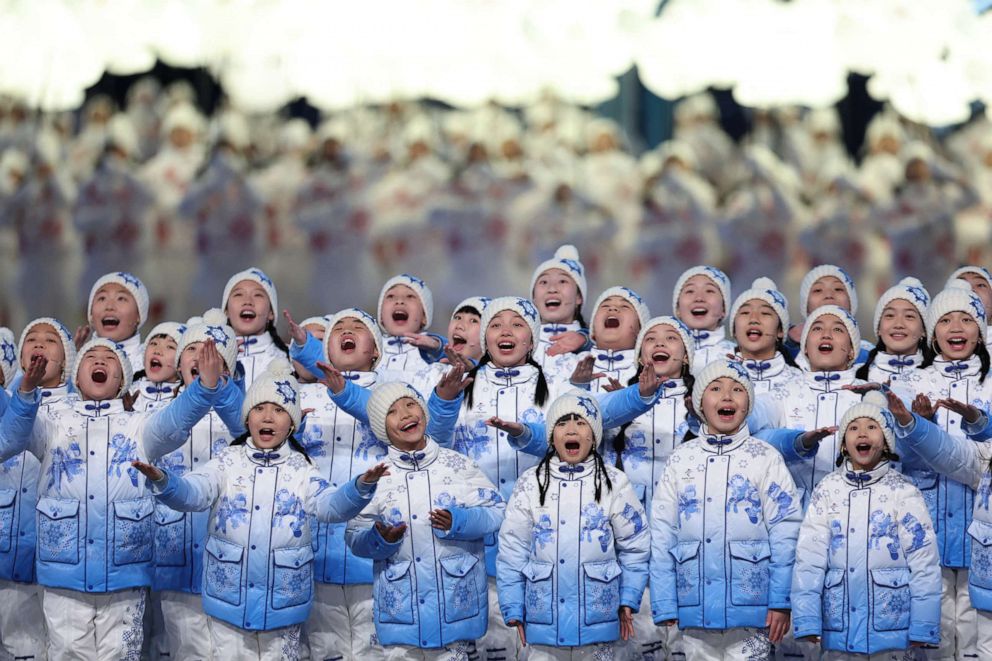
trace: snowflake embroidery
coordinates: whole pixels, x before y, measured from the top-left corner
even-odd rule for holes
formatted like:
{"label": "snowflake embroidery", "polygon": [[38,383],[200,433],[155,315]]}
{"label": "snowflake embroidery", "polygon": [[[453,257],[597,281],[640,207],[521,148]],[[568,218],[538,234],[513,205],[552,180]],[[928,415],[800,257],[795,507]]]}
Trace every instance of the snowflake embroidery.
{"label": "snowflake embroidery", "polygon": [[930,298],[925,289],[915,286],[908,286],[904,288],[914,299],[918,303],[925,307],[928,306],[930,302]]}
{"label": "snowflake embroidery", "polygon": [[296,393],[288,380],[285,381],[277,381],[273,384],[276,386],[276,391],[283,399],[284,404],[296,404]]}
{"label": "snowflake embroidery", "polygon": [[122,467],[126,466],[125,471],[127,472],[132,485],[136,487],[138,484],[138,472],[129,464],[137,459],[137,451],[136,442],[123,434],[117,433],[111,438],[110,447],[113,453],[108,466],[107,476],[120,478],[122,475]]}
{"label": "snowflake embroidery", "polygon": [[637,534],[643,530],[645,525],[643,518],[640,511],[629,503],[626,503],[621,515],[634,529],[634,534]]}
{"label": "snowflake embroidery", "polygon": [[521,298],[517,300],[517,306],[523,316],[532,322],[536,322],[538,317],[538,311],[531,301]]}
{"label": "snowflake embroidery", "polygon": [[632,290],[624,286],[620,286],[619,289],[625,293],[629,298],[637,302],[638,304],[643,305],[644,303],[642,297],[638,294]]}
{"label": "snowflake embroidery", "polygon": [[615,614],[619,606],[619,593],[615,582],[603,584],[586,584],[586,609],[598,614]]}
{"label": "snowflake embroidery", "polygon": [[225,495],[220,501],[217,507],[215,517],[215,529],[226,533],[229,522],[233,529],[247,523],[248,519],[247,496],[243,493],[238,493],[233,499]]}
{"label": "snowflake embroidery", "polygon": [[769,520],[768,525],[774,525],[795,511],[793,496],[775,482],[772,482],[768,491],[768,497],[777,505],[777,513]]}
{"label": "snowflake embroidery", "polygon": [[272,524],[276,527],[287,525],[292,530],[294,537],[302,537],[303,527],[307,520],[300,497],[284,488],[276,493]]}
{"label": "snowflake embroidery", "polygon": [[728,493],[726,511],[730,512],[739,513],[739,506],[744,505],[744,510],[752,524],[756,524],[760,518],[761,506],[757,489],[747,478],[739,474],[735,474],[728,482]]}
{"label": "snowflake embroidery", "polygon": [[695,485],[690,484],[683,491],[679,493],[678,500],[678,505],[679,517],[688,521],[692,514],[700,513],[699,500],[696,493],[696,489]]}
{"label": "snowflake embroidery", "polygon": [[771,289],[764,290],[769,296],[779,307],[786,308],[787,304],[786,300],[782,294],[779,291]]}
{"label": "snowflake embroidery", "polygon": [[264,272],[257,268],[251,268],[248,272],[260,281],[264,285],[268,287],[273,287],[273,282]]}
{"label": "snowflake embroidery", "polygon": [[579,275],[583,275],[583,268],[581,264],[577,261],[569,258],[564,258],[559,260],[561,264],[565,265],[569,270]]}
{"label": "snowflake embroidery", "polygon": [[556,531],[552,526],[551,517],[547,514],[542,514],[538,520],[533,523],[532,530],[532,551],[536,551],[538,546],[542,549],[553,542]]}
{"label": "snowflake embroidery", "polygon": [[416,285],[422,289],[426,287],[425,281],[422,279],[410,274],[402,274],[400,277],[405,279],[412,284]]}
{"label": "snowflake embroidery", "polygon": [[588,542],[592,542],[594,533],[598,533],[598,541],[603,552],[605,552],[612,540],[612,529],[608,518],[605,514],[602,508],[594,503],[590,503],[583,508],[581,513],[583,522],[580,533],[580,537]]}
{"label": "snowflake embroidery", "polygon": [[972,554],[971,571],[976,578],[986,581],[992,578],[992,550],[990,547],[977,544],[972,545]]}
{"label": "snowflake embroidery", "polygon": [[140,661],[143,641],[143,629],[146,594],[144,590],[138,590],[138,600],[134,605],[126,607],[123,622],[124,627],[121,634],[123,656],[121,658],[125,661]]}
{"label": "snowflake embroidery", "polygon": [[711,266],[704,266],[703,270],[710,278],[715,280],[718,284],[725,285],[729,285],[729,279],[723,271]]}
{"label": "snowflake embroidery", "polygon": [[922,523],[911,513],[906,513],[900,521],[901,525],[912,534],[912,540],[910,546],[904,551],[908,554],[913,552],[922,548],[927,545],[926,536],[926,532]]}
{"label": "snowflake embroidery", "polygon": [[62,488],[62,481],[64,476],[66,483],[71,482],[73,478],[82,474],[85,465],[78,442],[72,442],[67,448],[57,447],[50,450],[51,461],[48,470],[48,481],[47,490],[60,492]]}
{"label": "snowflake embroidery", "polygon": [[586,417],[594,420],[598,418],[598,410],[594,402],[589,397],[583,396],[578,396],[576,399],[579,406],[585,411]]}
{"label": "snowflake embroidery", "polygon": [[744,367],[736,361],[730,361],[726,361],[726,366],[737,374],[743,379],[745,384],[750,382],[750,378],[748,373],[745,367]]}
{"label": "snowflake embroidery", "polygon": [[13,344],[7,341],[3,341],[0,345],[0,351],[2,351],[2,355],[0,355],[0,360],[11,366],[16,362],[16,350]]}
{"label": "snowflake embroidery", "polygon": [[140,290],[143,286],[141,282],[137,277],[132,274],[125,272],[118,272],[117,275],[125,284]]}
{"label": "snowflake embroidery", "polygon": [[890,541],[885,545],[893,561],[899,558],[899,542],[897,526],[890,515],[884,513],[880,510],[874,510],[869,517],[870,531],[869,536],[870,548],[878,550],[880,541],[887,539]]}
{"label": "snowflake embroidery", "polygon": [[225,347],[228,345],[229,337],[222,326],[207,326],[205,333],[207,337],[215,342],[215,344]]}

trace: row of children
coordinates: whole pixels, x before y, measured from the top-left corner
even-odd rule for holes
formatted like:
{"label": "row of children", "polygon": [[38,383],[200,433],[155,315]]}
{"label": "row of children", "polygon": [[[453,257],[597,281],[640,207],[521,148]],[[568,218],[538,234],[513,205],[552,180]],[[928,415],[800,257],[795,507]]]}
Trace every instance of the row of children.
{"label": "row of children", "polygon": [[[769,281],[757,282],[730,304],[730,280],[711,266],[685,272],[673,296],[674,317],[651,318],[639,295],[624,287],[610,288],[595,303],[591,330],[581,320],[587,282],[577,254],[565,247],[534,272],[530,299],[466,299],[449,322],[449,339],[421,332],[431,324],[431,291],[418,277],[400,275],[385,284],[375,318],[356,308],[297,324],[288,316],[293,342],[287,349],[273,329],[278,302],[272,281],[257,268],[238,273],[226,285],[221,308],[184,324],[159,324],[141,347],[138,330],[147,313],[148,290],[132,275],[114,272],[97,281],[90,298],[90,329],[72,334],[53,318],[38,319],[3,345],[5,405],[1,444],[8,565],[0,636],[10,653],[58,658],[137,658],[147,585],[165,638],[151,642],[179,658],[278,658],[303,651],[312,657],[513,658],[519,655],[725,658],[779,654],[818,657],[811,635],[839,654],[874,653],[941,641],[934,659],[988,648],[983,582],[982,445],[989,410],[986,300],[992,277],[981,267],[963,267],[933,301],[918,284],[902,282],[879,299],[874,320],[878,343],[868,352],[852,315],[858,300],[852,281],[838,267],[818,266],[803,281],[804,324],[791,327],[784,298]],[[897,422],[879,405],[859,402],[866,383],[888,381],[918,415],[888,396]],[[865,508],[853,513],[842,483],[865,489]],[[802,516],[819,527],[793,551]],[[903,478],[893,467],[897,436]],[[641,599],[650,566],[652,596]]]}

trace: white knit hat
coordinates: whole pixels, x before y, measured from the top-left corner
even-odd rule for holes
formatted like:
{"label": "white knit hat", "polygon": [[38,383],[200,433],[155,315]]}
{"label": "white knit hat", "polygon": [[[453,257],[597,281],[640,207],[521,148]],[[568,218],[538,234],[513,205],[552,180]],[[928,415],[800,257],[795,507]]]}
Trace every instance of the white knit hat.
{"label": "white knit hat", "polygon": [[661,325],[666,325],[672,327],[681,337],[685,352],[688,368],[691,372],[693,362],[694,346],[689,328],[680,320],[671,316],[661,316],[650,319],[647,323],[643,324],[635,345],[635,358],[639,358],[644,339],[650,330]]}
{"label": "white knit hat", "polygon": [[906,277],[884,292],[876,304],[873,319],[873,329],[877,337],[879,330],[879,326],[885,307],[892,301],[898,299],[907,301],[916,308],[925,326],[924,330],[926,333],[926,310],[931,300],[929,293],[918,279],[911,277]]}
{"label": "white knit hat", "polygon": [[529,299],[511,296],[495,298],[483,312],[480,324],[480,344],[486,352],[486,331],[493,318],[502,311],[511,310],[520,315],[529,326],[531,331],[532,343],[536,343],[539,330],[539,317],[537,309]]}
{"label": "white knit hat", "polygon": [[283,358],[277,357],[270,362],[265,372],[254,381],[247,392],[241,410],[241,416],[246,425],[249,413],[253,407],[265,403],[272,403],[281,407],[290,415],[295,430],[300,428],[302,417],[299,395],[299,384],[293,374],[293,369],[291,364]]}
{"label": "white knit hat", "polygon": [[176,366],[178,367],[182,352],[191,344],[213,339],[216,348],[223,358],[228,368],[229,372],[234,373],[237,361],[237,344],[235,331],[229,326],[226,314],[218,308],[212,308],[204,313],[202,317],[189,320],[187,329],[182,335],[176,355]]}
{"label": "white knit hat", "polygon": [[431,290],[422,279],[410,274],[400,274],[389,279],[381,289],[376,310],[379,320],[380,329],[385,330],[382,321],[382,309],[386,294],[393,286],[400,285],[407,286],[415,292],[420,300],[424,314],[424,321],[423,328],[429,328],[432,322],[433,314],[433,299]]}
{"label": "white knit hat", "polygon": [[853,356],[848,363],[848,368],[856,359],[860,348],[861,337],[858,325],[854,317],[847,310],[835,305],[825,305],[814,310],[808,317],[802,331],[800,347],[800,355],[805,356],[807,339],[810,329],[818,318],[827,315],[834,315],[845,325],[852,345]]}
{"label": "white knit hat", "polygon": [[121,387],[117,394],[118,398],[130,389],[133,378],[133,370],[131,361],[126,352],[121,345],[105,338],[94,337],[87,342],[77,353],[72,373],[74,383],[78,383],[78,373],[87,352],[99,347],[104,347],[110,349],[115,355],[122,369],[122,382]]}
{"label": "white knit hat", "polygon": [[643,329],[650,317],[649,309],[641,296],[632,290],[624,286],[615,286],[607,289],[598,297],[593,308],[593,315],[595,315],[599,308],[607,298],[614,296],[618,296],[626,300],[632,305],[638,316],[640,328]]}
{"label": "white knit hat", "polygon": [[895,436],[896,422],[893,415],[889,410],[887,398],[880,391],[868,391],[860,402],[853,405],[844,413],[839,425],[839,438],[843,441],[848,426],[855,420],[859,418],[870,418],[879,424],[883,432],[886,448],[890,452],[895,452]]}
{"label": "white knit hat", "polygon": [[788,332],[790,319],[788,311],[788,302],[773,280],[766,277],[760,277],[753,281],[751,288],[740,294],[735,300],[731,309],[729,320],[730,331],[732,336],[737,313],[742,305],[751,300],[760,300],[771,306],[779,318],[783,332]]}
{"label": "white knit hat", "polygon": [[748,397],[748,405],[747,414],[750,415],[754,405],[754,392],[752,383],[747,371],[739,362],[727,359],[718,359],[707,364],[696,377],[692,392],[692,401],[697,417],[703,418],[701,402],[704,392],[713,381],[725,377],[732,379],[745,387]]}
{"label": "white knit hat", "polygon": [[724,312],[726,314],[730,306],[730,295],[731,283],[729,277],[722,271],[712,266],[698,265],[688,269],[681,274],[678,279],[673,290],[672,305],[673,315],[677,316],[678,308],[678,300],[683,289],[687,281],[694,276],[701,275],[706,277],[713,281],[719,289],[723,300]]}
{"label": "white knit hat", "polygon": [[183,334],[187,328],[185,324],[177,322],[166,321],[158,324],[150,331],[146,338],[146,351],[147,349],[147,341],[157,336],[162,335],[166,336],[170,338],[179,346]]}
{"label": "white knit hat", "polygon": [[858,299],[854,281],[846,271],[840,267],[828,264],[815,267],[806,274],[801,282],[800,295],[801,312],[804,318],[808,317],[808,298],[813,285],[820,279],[826,276],[833,276],[842,282],[847,291],[850,301],[852,313],[856,313],[858,306]]}
{"label": "white knit hat", "polygon": [[587,301],[587,284],[584,267],[579,258],[578,250],[573,245],[567,244],[559,247],[552,258],[543,262],[535,269],[530,283],[529,294],[533,296],[534,289],[537,281],[543,273],[551,269],[560,269],[574,281],[583,300]]}
{"label": "white knit hat", "polygon": [[478,311],[480,318],[493,299],[491,297],[479,296],[473,296],[465,299],[456,305],[452,313],[452,319],[456,313],[463,308],[470,307]]}
{"label": "white knit hat", "polygon": [[326,332],[328,327],[328,323],[332,315],[322,315],[320,316],[313,316],[305,319],[298,324],[300,327],[305,328],[311,325],[318,325],[324,328]]}
{"label": "white knit hat", "polygon": [[327,330],[324,336],[323,349],[325,357],[329,355],[329,348],[332,328],[341,320],[347,318],[354,318],[361,322],[369,331],[373,339],[377,355],[372,364],[373,370],[379,363],[383,354],[383,343],[382,334],[375,319],[365,311],[358,308],[347,308],[334,314],[327,323]]}
{"label": "white knit hat", "polygon": [[2,371],[4,379],[4,383],[3,387],[9,388],[13,379],[17,372],[18,368],[18,354],[14,343],[15,339],[12,331],[8,328],[4,327],[0,327],[0,371]]}
{"label": "white knit hat", "polygon": [[367,413],[370,426],[376,438],[385,443],[389,443],[386,427],[386,417],[391,406],[401,398],[410,397],[418,403],[423,412],[425,429],[428,422],[429,411],[425,401],[420,393],[412,386],[408,384],[394,381],[376,385],[373,389],[367,403]]}
{"label": "white knit hat", "polygon": [[56,331],[62,343],[64,354],[64,360],[62,376],[62,381],[67,383],[70,379],[70,370],[74,370],[77,353],[72,333],[66,326],[56,319],[49,317],[42,317],[32,321],[23,329],[18,343],[17,352],[18,357],[22,356],[26,338],[30,331],[38,325],[48,325]]}
{"label": "white knit hat", "polygon": [[574,414],[586,420],[592,429],[593,433],[593,449],[602,437],[603,430],[602,421],[602,414],[597,400],[584,391],[574,390],[563,394],[554,400],[548,409],[545,417],[546,423],[546,440],[548,445],[552,445],[553,431],[557,421],[566,416]]}
{"label": "white knit hat", "polygon": [[974,293],[969,283],[964,280],[951,280],[945,289],[936,295],[928,308],[926,317],[929,341],[934,342],[936,325],[940,318],[951,312],[959,311],[970,315],[976,320],[979,330],[981,342],[985,342],[987,333],[986,312],[980,297]]}
{"label": "white knit hat", "polygon": [[[945,289],[954,279],[962,279],[963,274],[973,274],[977,275],[985,280],[990,288],[992,288],[992,272],[985,268],[980,266],[969,265],[956,269],[950,276],[945,286]],[[985,311],[988,313],[991,311],[987,310]]]}
{"label": "white knit hat", "polygon": [[90,325],[96,325],[92,315],[92,311],[94,299],[100,288],[107,284],[113,283],[121,286],[129,292],[135,300],[139,316],[138,329],[147,321],[149,302],[149,293],[142,281],[132,274],[125,272],[113,272],[104,275],[95,282],[90,291],[87,312]]}
{"label": "white knit hat", "polygon": [[228,281],[223,292],[221,309],[226,312],[229,298],[232,291],[237,284],[243,281],[253,281],[263,287],[269,299],[271,309],[274,315],[278,315],[278,301],[277,292],[273,282],[262,270],[256,267],[251,267],[232,276]]}

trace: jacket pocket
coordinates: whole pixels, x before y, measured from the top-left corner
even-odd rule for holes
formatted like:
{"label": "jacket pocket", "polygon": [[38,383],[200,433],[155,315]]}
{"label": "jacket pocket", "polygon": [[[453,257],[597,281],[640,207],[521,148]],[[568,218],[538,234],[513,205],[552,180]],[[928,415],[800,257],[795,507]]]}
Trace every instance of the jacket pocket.
{"label": "jacket pocket", "polygon": [[186,516],[184,512],[177,511],[158,503],[155,507],[155,530],[154,559],[157,566],[184,566],[186,562],[187,547],[186,532]]}
{"label": "jacket pocket", "polygon": [[400,562],[389,564],[379,577],[378,593],[376,602],[378,607],[378,621],[384,623],[410,624],[414,623],[412,580],[410,575],[411,563],[408,559]]}
{"label": "jacket pocket", "polygon": [[843,631],[845,627],[846,606],[845,601],[845,588],[844,581],[845,573],[843,568],[832,568],[827,570],[824,581],[824,586],[822,598],[823,628],[830,631]]}
{"label": "jacket pocket", "polygon": [[114,564],[119,565],[146,562],[151,562],[153,553],[153,521],[152,517],[155,507],[154,497],[114,501]]}
{"label": "jacket pocket", "polygon": [[968,532],[974,541],[971,546],[972,553],[969,576],[969,583],[979,588],[992,589],[992,524],[984,521],[973,520],[969,527]]}
{"label": "jacket pocket", "polygon": [[13,528],[16,497],[16,490],[12,489],[0,489],[0,551],[5,552],[10,550],[12,543],[12,534]]}
{"label": "jacket pocket", "polygon": [[895,567],[893,568],[881,568],[871,570],[872,588],[872,615],[874,628],[879,631],[887,631],[908,629],[910,620],[910,614],[911,592],[909,587],[910,573],[908,568]]}
{"label": "jacket pocket", "polygon": [[273,574],[272,605],[273,609],[280,609],[305,604],[311,599],[313,583],[313,563],[314,555],[311,547],[307,545],[302,547],[290,547],[273,550]]}
{"label": "jacket pocket", "polygon": [[522,572],[526,580],[525,589],[525,621],[537,624],[551,624],[553,620],[553,583],[551,579],[553,571],[553,563],[530,560],[523,568]]}
{"label": "jacket pocket", "polygon": [[614,560],[583,563],[584,621],[588,625],[617,621],[620,598],[620,579],[622,572],[620,565]]}
{"label": "jacket pocket", "polygon": [[701,588],[700,573],[699,540],[692,540],[679,542],[669,551],[676,563],[676,590],[678,607],[699,606]]}
{"label": "jacket pocket", "polygon": [[244,547],[210,535],[206,543],[206,561],[204,569],[204,585],[206,593],[212,597],[232,605],[239,606],[242,600],[242,576]]}
{"label": "jacket pocket", "polygon": [[44,497],[39,499],[36,508],[38,512],[37,535],[38,557],[40,561],[74,564],[79,563],[79,521],[78,517],[79,501],[74,499],[60,499]]}
{"label": "jacket pocket", "polygon": [[444,599],[444,617],[446,622],[453,622],[472,617],[478,614],[480,608],[476,566],[478,562],[478,557],[469,553],[463,553],[439,558],[439,563],[442,569],[442,588]]}
{"label": "jacket pocket", "polygon": [[768,605],[770,548],[767,540],[729,541],[729,550],[731,558],[731,603],[735,605],[752,606]]}

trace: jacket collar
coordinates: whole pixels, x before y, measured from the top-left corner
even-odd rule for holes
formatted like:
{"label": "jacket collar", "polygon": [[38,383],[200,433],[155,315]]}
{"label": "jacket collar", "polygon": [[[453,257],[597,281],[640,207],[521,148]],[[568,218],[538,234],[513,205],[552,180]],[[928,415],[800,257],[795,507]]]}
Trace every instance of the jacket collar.
{"label": "jacket collar", "polygon": [[636,368],[635,354],[634,349],[611,350],[607,349],[601,349],[595,346],[590,350],[595,359],[595,369],[598,371],[621,371],[632,368]]}
{"label": "jacket collar", "polygon": [[900,374],[918,367],[923,362],[923,356],[921,351],[917,351],[915,354],[906,356],[899,356],[880,351],[876,355],[872,366],[887,373]]}
{"label": "jacket collar", "polygon": [[741,364],[748,372],[753,381],[758,381],[767,380],[782,373],[787,365],[784,357],[780,352],[776,352],[770,359],[762,360],[742,359]]}
{"label": "jacket collar", "polygon": [[735,434],[725,435],[710,432],[705,422],[700,428],[699,437],[702,446],[705,451],[717,454],[724,454],[740,447],[746,440],[750,438],[750,431],[745,423]]}
{"label": "jacket collar", "polygon": [[404,341],[402,337],[389,335],[384,333],[382,338],[383,342],[383,351],[385,354],[400,355],[420,350],[415,346]]}
{"label": "jacket collar", "polygon": [[345,379],[351,381],[356,385],[367,388],[373,387],[377,380],[377,373],[373,371],[372,372],[358,371],[346,371],[341,373]]}
{"label": "jacket collar", "polygon": [[693,340],[695,350],[698,350],[715,346],[724,340],[726,336],[725,328],[722,325],[713,330],[690,330],[690,335]]}
{"label": "jacket collar", "polygon": [[844,463],[839,469],[842,473],[844,481],[856,487],[868,486],[876,483],[889,472],[891,465],[889,461],[884,460],[872,470],[868,471],[855,470],[852,466],[849,460],[845,459]]}
{"label": "jacket collar", "polygon": [[974,355],[963,361],[946,360],[941,357],[935,358],[933,365],[935,370],[944,377],[951,380],[957,380],[969,377],[976,377],[980,374],[981,364],[979,356]]}
{"label": "jacket collar", "polygon": [[498,367],[488,362],[479,372],[483,375],[486,381],[498,386],[509,386],[522,384],[536,378],[537,374],[537,368],[530,364],[526,364],[514,367]]}
{"label": "jacket collar", "polygon": [[62,385],[50,388],[41,388],[42,405],[49,405],[58,403],[62,401],[68,396],[72,394],[68,385]]}
{"label": "jacket collar", "polygon": [[584,461],[574,465],[561,461],[557,455],[552,457],[550,461],[551,475],[557,479],[566,480],[573,480],[582,479],[593,475],[595,471],[595,460],[592,454]]}
{"label": "jacket collar", "polygon": [[123,400],[120,397],[115,399],[99,402],[91,400],[78,400],[72,405],[75,411],[87,417],[105,417],[124,412]]}
{"label": "jacket collar", "polygon": [[237,336],[238,352],[239,356],[257,355],[266,351],[269,347],[273,345],[273,340],[271,336],[268,332],[264,332],[251,336]]}
{"label": "jacket collar", "polygon": [[413,451],[409,451],[401,450],[391,445],[388,448],[388,457],[391,463],[398,469],[408,471],[424,469],[435,461],[439,453],[439,445],[431,438],[427,436],[425,447],[419,450]]}
{"label": "jacket collar", "polygon": [[665,398],[680,397],[684,396],[687,391],[683,378],[676,378],[663,381],[658,391],[661,398]]}
{"label": "jacket collar", "polygon": [[266,450],[257,448],[249,435],[244,445],[244,451],[248,459],[253,463],[263,466],[270,466],[280,464],[286,462],[293,450],[288,441],[284,441],[280,446]]}
{"label": "jacket collar", "polygon": [[852,368],[841,371],[808,371],[804,372],[804,379],[807,386],[813,390],[825,392],[831,392],[839,390],[845,385],[851,385],[856,379],[856,368]]}
{"label": "jacket collar", "polygon": [[568,323],[541,322],[538,335],[538,343],[551,344],[550,337],[566,332],[581,330],[581,324],[576,321]]}
{"label": "jacket collar", "polygon": [[135,333],[134,335],[122,341],[117,343],[124,351],[125,353],[133,362],[137,359],[139,364],[144,353],[141,349],[141,339],[139,334]]}

